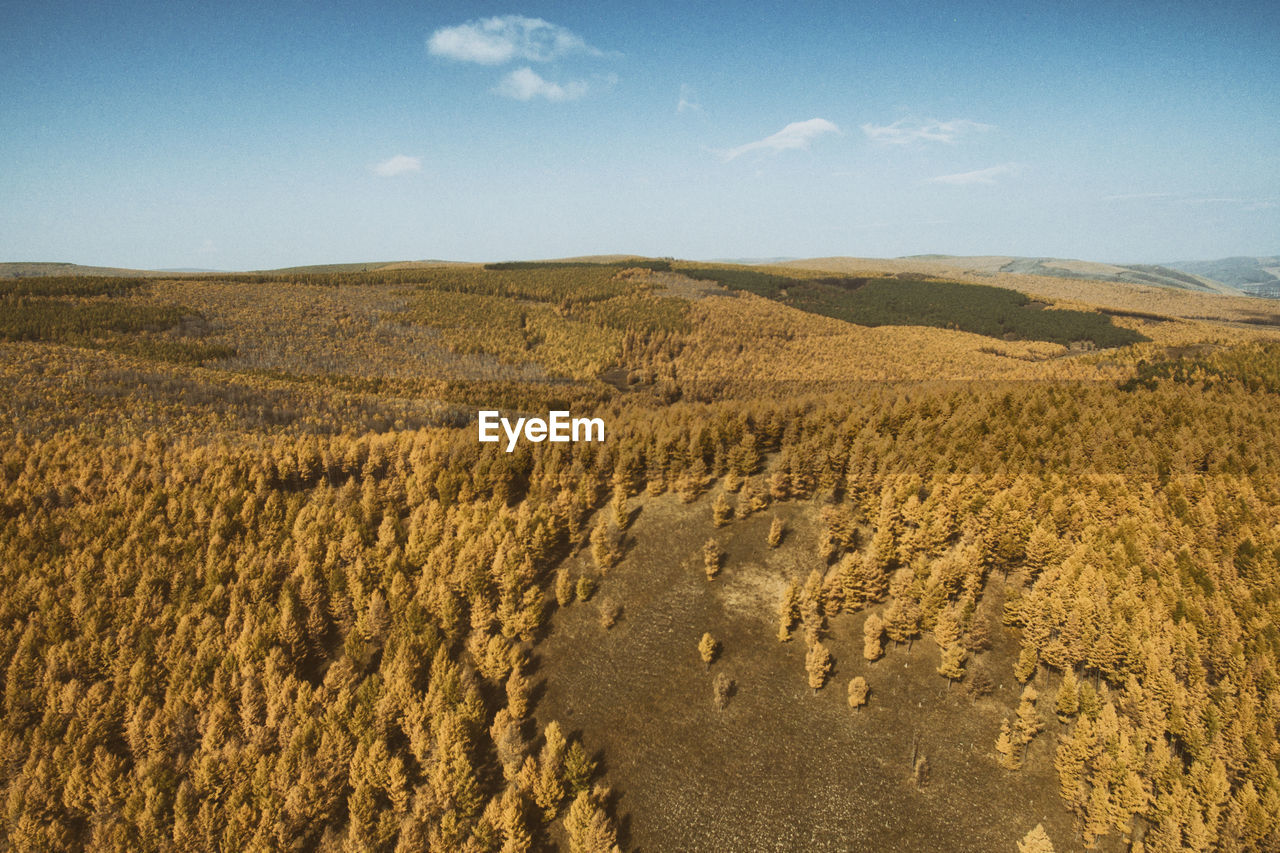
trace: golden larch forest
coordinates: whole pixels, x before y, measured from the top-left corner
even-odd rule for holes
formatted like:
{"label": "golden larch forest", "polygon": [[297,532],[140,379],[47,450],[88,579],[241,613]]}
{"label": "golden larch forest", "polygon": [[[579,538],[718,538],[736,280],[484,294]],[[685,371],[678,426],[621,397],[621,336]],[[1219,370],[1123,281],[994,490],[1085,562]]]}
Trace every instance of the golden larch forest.
{"label": "golden larch forest", "polygon": [[[1277,851],[1280,841],[1280,305],[1263,299],[921,264],[830,259],[762,268],[634,257],[549,263],[461,264],[247,274],[20,277],[0,280],[0,767],[2,847],[15,850],[433,851],[632,850]],[[478,442],[479,409],[538,416],[561,410],[605,421],[604,442]]]}

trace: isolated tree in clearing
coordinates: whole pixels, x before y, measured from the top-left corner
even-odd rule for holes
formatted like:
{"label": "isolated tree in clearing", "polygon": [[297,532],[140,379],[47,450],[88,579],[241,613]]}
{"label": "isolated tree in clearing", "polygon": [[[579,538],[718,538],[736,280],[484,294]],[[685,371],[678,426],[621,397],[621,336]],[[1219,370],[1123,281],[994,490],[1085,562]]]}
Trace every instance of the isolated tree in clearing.
{"label": "isolated tree in clearing", "polygon": [[708,632],[704,632],[698,646],[699,655],[708,668],[717,656],[720,650],[720,643]]}
{"label": "isolated tree in clearing", "polygon": [[808,684],[815,692],[823,687],[831,669],[833,661],[831,652],[819,641],[813,643],[807,651],[805,665],[808,676]]}
{"label": "isolated tree in clearing", "polygon": [[703,547],[704,567],[708,581],[712,579],[719,573],[722,564],[724,555],[720,545],[714,538],[709,538]]}
{"label": "isolated tree in clearing", "polygon": [[781,519],[775,516],[772,521],[770,527],[767,541],[770,548],[776,548],[780,546],[785,532],[785,526]]}
{"label": "isolated tree in clearing", "polygon": [[602,597],[599,603],[599,620],[601,627],[607,630],[612,628],[617,622],[622,613],[622,608],[620,604],[610,597]]}
{"label": "isolated tree in clearing", "polygon": [[858,710],[867,703],[869,692],[869,687],[864,677],[860,676],[856,676],[850,680],[848,687],[848,703],[851,709]]}
{"label": "isolated tree in clearing", "polygon": [[720,672],[713,678],[713,703],[717,709],[723,710],[727,705],[735,687],[735,681],[724,672]]}
{"label": "isolated tree in clearing", "polygon": [[1038,824],[1027,833],[1022,840],[1018,842],[1018,853],[1054,853],[1054,848],[1050,839],[1042,824]]}

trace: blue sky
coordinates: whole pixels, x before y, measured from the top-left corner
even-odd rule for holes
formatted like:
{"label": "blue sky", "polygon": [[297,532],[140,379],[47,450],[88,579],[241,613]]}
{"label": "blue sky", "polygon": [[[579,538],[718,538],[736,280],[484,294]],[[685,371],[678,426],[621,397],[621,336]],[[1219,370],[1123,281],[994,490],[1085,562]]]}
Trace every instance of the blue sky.
{"label": "blue sky", "polygon": [[1129,263],[1280,252],[1280,4],[1160,2],[806,3],[451,3],[221,2],[18,3],[0,0],[0,260],[44,260],[150,268],[250,269],[314,263],[432,258],[488,260],[621,252],[694,258],[843,255],[885,257],[919,253],[1047,255]]}

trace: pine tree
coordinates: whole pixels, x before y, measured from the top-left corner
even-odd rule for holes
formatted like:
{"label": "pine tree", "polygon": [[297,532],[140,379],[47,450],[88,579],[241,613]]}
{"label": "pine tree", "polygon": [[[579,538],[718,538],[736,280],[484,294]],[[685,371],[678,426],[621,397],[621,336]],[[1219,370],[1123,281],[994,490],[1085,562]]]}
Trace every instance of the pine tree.
{"label": "pine tree", "polygon": [[589,789],[592,777],[596,774],[597,763],[588,754],[580,741],[575,740],[569,746],[565,754],[564,763],[564,775],[569,795],[574,798],[581,792]]}
{"label": "pine tree", "polygon": [[856,676],[850,680],[848,687],[848,703],[851,708],[857,710],[867,703],[869,692],[869,688],[864,677],[860,676]]}
{"label": "pine tree", "polygon": [[618,850],[616,830],[600,804],[602,797],[598,792],[583,791],[576,796],[565,817],[565,830],[568,837],[570,853],[614,853]]}
{"label": "pine tree", "polygon": [[1064,724],[1079,711],[1079,703],[1077,679],[1073,668],[1068,668],[1064,673],[1057,693],[1055,705],[1058,718]]}
{"label": "pine tree", "polygon": [[1039,731],[1043,730],[1044,725],[1038,714],[1035,704],[1038,698],[1038,693],[1031,684],[1027,684],[1021,694],[1013,734],[1014,742],[1023,748],[1024,758],[1026,747]]}
{"label": "pine tree", "polygon": [[620,530],[626,530],[630,523],[631,515],[626,489],[621,486],[615,487],[611,505],[615,525]]}
{"label": "pine tree", "polygon": [[621,549],[618,542],[618,537],[610,531],[606,522],[602,521],[595,526],[590,538],[592,558],[598,570],[603,574],[618,563],[621,558]]}
{"label": "pine tree", "polygon": [[1042,824],[1038,824],[1027,833],[1022,840],[1018,842],[1018,853],[1054,853],[1054,848],[1049,837]]}
{"label": "pine tree", "polygon": [[1002,767],[1011,770],[1015,770],[1021,768],[1021,750],[1015,742],[1010,727],[1009,722],[1006,717],[1002,722],[1000,733],[995,743],[995,748],[998,755],[998,760]]}
{"label": "pine tree", "polygon": [[498,822],[502,841],[501,853],[525,853],[533,849],[533,841],[526,817],[526,806],[523,795],[514,786],[509,786],[503,792],[500,802]]}
{"label": "pine tree", "polygon": [[833,663],[831,653],[820,641],[811,644],[807,650],[805,665],[808,676],[808,683],[815,693],[824,686]]}
{"label": "pine tree", "polygon": [[544,743],[539,755],[538,764],[538,773],[532,788],[532,792],[535,802],[543,811],[544,819],[548,822],[554,818],[566,793],[563,777],[564,773],[564,761],[567,743],[557,722],[551,721],[544,730]]}
{"label": "pine tree", "polygon": [[733,508],[725,492],[720,492],[713,501],[712,505],[713,525],[718,528],[725,526],[732,520],[733,514]]}
{"label": "pine tree", "polygon": [[708,632],[704,632],[699,642],[698,647],[699,655],[708,668],[718,655],[720,650],[720,643]]}
{"label": "pine tree", "polygon": [[703,546],[704,568],[708,580],[713,579],[719,572],[724,558],[724,554],[718,542],[713,538],[709,538]]}
{"label": "pine tree", "polygon": [[785,588],[778,607],[779,625],[777,636],[780,642],[785,642],[789,640],[796,622],[800,617],[798,593],[796,585],[792,580]]}
{"label": "pine tree", "polygon": [[736,686],[734,680],[723,671],[717,673],[713,681],[713,703],[716,708],[723,710],[727,705],[733,693]]}
{"label": "pine tree", "polygon": [[869,661],[878,660],[884,653],[882,640],[884,632],[884,622],[878,614],[870,613],[864,623],[864,645],[863,650],[864,658]]}
{"label": "pine tree", "polygon": [[1020,654],[1014,669],[1014,674],[1018,681],[1025,683],[1035,675],[1038,667],[1039,657],[1035,647],[1024,640],[1020,650]]}
{"label": "pine tree", "polygon": [[557,603],[562,607],[565,607],[572,603],[575,597],[575,590],[573,580],[569,570],[566,568],[561,568],[556,571],[555,590],[555,595]]}
{"label": "pine tree", "polygon": [[968,657],[968,652],[959,642],[955,642],[942,649],[940,663],[937,669],[938,673],[952,682],[962,679],[965,675],[965,663]]}
{"label": "pine tree", "polygon": [[769,530],[767,541],[770,548],[777,548],[781,544],[785,531],[785,526],[781,519],[775,516],[772,520]]}

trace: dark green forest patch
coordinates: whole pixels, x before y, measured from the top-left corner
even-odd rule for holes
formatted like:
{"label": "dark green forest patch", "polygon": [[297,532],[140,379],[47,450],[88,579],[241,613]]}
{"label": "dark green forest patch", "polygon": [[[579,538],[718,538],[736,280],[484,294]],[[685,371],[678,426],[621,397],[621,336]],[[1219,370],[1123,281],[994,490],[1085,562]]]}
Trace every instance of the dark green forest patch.
{"label": "dark green forest patch", "polygon": [[715,281],[733,290],[745,290],[802,310],[864,326],[911,325],[953,329],[1009,340],[1037,340],[1063,344],[1088,342],[1097,347],[1116,347],[1149,340],[1138,332],[1114,325],[1110,317],[1097,312],[1045,308],[1025,294],[1004,288],[903,276],[893,278],[837,277],[797,279],[755,270],[726,268],[698,269],[679,269],[690,277]]}
{"label": "dark green forest patch", "polygon": [[[61,298],[54,296],[11,295],[11,287],[0,295],[0,340],[49,342],[117,351],[156,361],[197,364],[233,357],[237,353],[233,347],[209,344],[198,340],[204,325],[202,318],[190,309],[178,305],[158,304],[116,298],[144,281],[102,278],[80,280],[41,279],[13,283],[51,286],[37,292],[67,296],[93,294],[93,298]],[[117,290],[111,286],[123,281],[125,286]]]}

